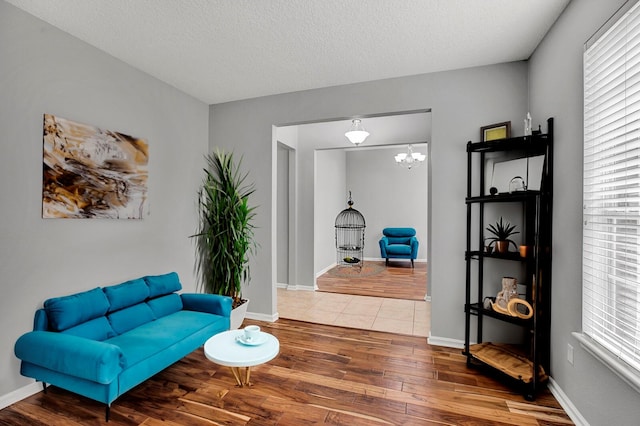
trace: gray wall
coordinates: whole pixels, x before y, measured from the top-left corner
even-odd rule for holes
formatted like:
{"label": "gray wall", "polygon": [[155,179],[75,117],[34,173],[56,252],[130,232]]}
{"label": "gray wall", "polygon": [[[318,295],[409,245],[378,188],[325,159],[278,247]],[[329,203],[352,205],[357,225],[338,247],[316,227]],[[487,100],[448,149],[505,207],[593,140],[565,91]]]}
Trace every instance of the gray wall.
{"label": "gray wall", "polygon": [[[623,4],[624,0],[573,0],[533,55],[530,64],[530,104],[533,117],[553,116],[556,120],[555,159],[554,178],[552,330],[552,356],[551,375],[588,422],[593,425],[637,425],[640,417],[640,395],[582,349],[571,333],[582,329],[581,325],[582,173],[583,143],[583,45],[596,30]],[[567,363],[567,343],[574,347],[574,365]]]}
{"label": "gray wall", "polygon": [[[19,335],[32,329],[34,312],[46,298],[64,295],[145,275],[177,271],[186,290],[193,289],[193,246],[188,237],[196,229],[195,197],[208,144],[208,106],[5,3],[0,0],[0,128],[2,132],[0,164],[0,284],[2,291],[0,298],[0,397],[33,382],[19,375],[19,363],[13,354],[13,346]],[[148,183],[150,215],[141,220],[121,220],[41,219],[42,168],[42,128],[43,112],[144,138],[148,141],[150,154]]]}
{"label": "gray wall", "polygon": [[[272,257],[272,193],[275,189],[272,156],[272,126],[389,112],[432,109],[432,128],[429,201],[433,226],[427,231],[428,247],[439,247],[429,251],[428,272],[433,303],[431,329],[432,336],[463,340],[464,336],[464,318],[462,307],[464,300],[465,190],[466,162],[465,145],[468,140],[478,140],[480,126],[511,119],[516,134],[526,112],[527,98],[527,65],[524,61],[490,66],[386,80],[279,95],[214,105],[210,109],[210,145],[234,148],[245,155],[245,163],[257,185],[255,202],[259,205],[256,236],[261,247],[257,256],[252,261],[252,283],[243,291],[252,299],[250,312],[268,316],[275,314],[275,288]],[[300,197],[308,197],[311,201],[299,200],[298,222],[298,283],[313,280],[313,211],[303,206],[312,205],[313,195],[300,191]],[[298,169],[313,167],[313,161],[299,154]],[[298,146],[299,153],[305,147]]]}

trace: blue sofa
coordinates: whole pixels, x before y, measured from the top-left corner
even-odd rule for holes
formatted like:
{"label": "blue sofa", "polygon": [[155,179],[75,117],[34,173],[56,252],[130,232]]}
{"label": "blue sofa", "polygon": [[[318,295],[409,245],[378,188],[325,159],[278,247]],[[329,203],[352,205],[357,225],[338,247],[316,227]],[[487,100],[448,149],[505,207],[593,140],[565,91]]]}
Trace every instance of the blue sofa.
{"label": "blue sofa", "polygon": [[416,230],[413,228],[391,227],[383,229],[383,237],[379,240],[379,244],[381,253],[381,257],[384,258],[387,266],[390,258],[407,259],[411,260],[411,266],[414,267],[414,262],[418,254],[419,242],[416,236]]}
{"label": "blue sofa", "polygon": [[15,344],[14,353],[21,361],[21,374],[43,382],[44,391],[48,383],[106,404],[106,418],[108,422],[111,403],[122,394],[179,360],[199,347],[212,335],[229,329],[232,298],[209,294],[178,294],[182,287],[177,274],[173,273],[139,278],[116,285],[46,300],[43,307],[35,312],[34,330],[21,336]]}

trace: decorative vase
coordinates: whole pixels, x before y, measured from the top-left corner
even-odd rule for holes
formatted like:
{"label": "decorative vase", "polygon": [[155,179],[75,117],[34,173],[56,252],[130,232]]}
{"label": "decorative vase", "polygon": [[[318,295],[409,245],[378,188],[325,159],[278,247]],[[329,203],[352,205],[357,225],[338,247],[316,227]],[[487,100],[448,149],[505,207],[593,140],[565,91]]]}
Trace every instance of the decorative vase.
{"label": "decorative vase", "polygon": [[249,299],[246,299],[246,301],[232,310],[230,318],[230,330],[238,329],[241,327],[246,315],[249,303]]}
{"label": "decorative vase", "polygon": [[503,254],[508,252],[509,245],[509,241],[496,241],[495,244],[496,248],[496,252],[499,253]]}

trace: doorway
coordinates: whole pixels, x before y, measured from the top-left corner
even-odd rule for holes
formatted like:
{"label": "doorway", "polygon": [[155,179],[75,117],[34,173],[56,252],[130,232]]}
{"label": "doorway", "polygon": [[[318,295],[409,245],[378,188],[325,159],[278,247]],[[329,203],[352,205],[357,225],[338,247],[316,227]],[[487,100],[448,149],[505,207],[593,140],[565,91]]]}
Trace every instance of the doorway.
{"label": "doorway", "polygon": [[[428,150],[426,143],[430,138],[431,118],[429,109],[365,117],[361,117],[366,129],[372,134],[360,147],[353,147],[343,135],[352,122],[350,118],[274,127],[274,142],[278,143],[277,158],[277,203],[274,240],[278,241],[274,254],[277,274],[274,284],[277,289],[276,306],[282,289],[310,290],[304,293],[315,293],[317,277],[336,264],[333,221],[338,212],[346,207],[347,175],[353,178],[354,170],[360,169],[368,173],[381,173],[367,157],[378,156],[399,169],[392,161],[396,151],[406,150],[407,144],[421,144],[421,151]],[[371,213],[371,227],[366,238],[370,251],[364,255],[365,260],[380,257],[377,241],[382,228],[376,223]],[[428,221],[427,184],[422,188],[413,187],[405,196],[424,203],[426,207],[419,227],[425,236]],[[427,257],[428,246],[426,237],[422,237],[420,259],[423,263]],[[375,212],[377,203],[370,195],[361,194],[360,202],[372,205]],[[291,251],[296,253],[296,271],[291,273]],[[428,176],[428,167],[415,170],[400,170],[406,173],[418,172]],[[298,302],[307,297],[297,292],[286,293],[298,293],[294,296]],[[322,164],[327,156],[331,157],[331,164],[327,167]],[[287,198],[290,206],[286,210],[290,217],[284,215]],[[293,179],[295,184],[286,183],[286,176]],[[296,167],[291,169],[290,162],[293,157]],[[424,293],[429,293],[425,278]],[[297,198],[294,203],[289,196],[293,194]],[[364,177],[359,180],[365,182],[370,178]],[[384,191],[396,193],[392,188]],[[392,222],[386,226],[397,226]],[[289,263],[282,260],[285,255]],[[358,201],[354,193],[357,208]],[[360,188],[367,185],[360,183]]]}
{"label": "doorway", "polygon": [[[345,207],[350,185],[358,189],[359,195],[354,194],[355,207],[362,205],[362,212],[369,217],[364,256],[365,262],[380,260],[378,241],[383,226],[409,226],[402,218],[388,217],[378,214],[383,203],[393,204],[392,197],[404,193],[404,199],[413,201],[413,210],[422,210],[415,227],[421,231],[421,248],[418,261],[425,271],[423,290],[425,298],[428,293],[426,274],[428,241],[428,167],[423,167],[413,170],[405,170],[394,164],[394,156],[411,144],[428,155],[428,141],[431,135],[431,115],[429,109],[361,118],[371,136],[359,147],[352,146],[343,135],[352,122],[350,118],[274,127],[274,142],[278,148],[274,165],[277,169],[277,208],[273,211],[276,216],[285,211],[288,199],[287,217],[274,218],[274,240],[278,241],[274,250],[274,267],[278,271],[274,281],[277,311],[281,317],[321,323],[426,336],[430,329],[430,304],[424,300],[405,300],[384,298],[365,298],[358,296],[317,292],[317,277],[336,264],[334,225],[336,215]],[[424,174],[423,184],[395,182],[391,175],[401,172],[404,179],[416,172]],[[371,181],[388,174],[384,185]],[[295,272],[291,273],[292,252],[295,252]],[[353,311],[360,311],[360,315],[354,316]],[[289,263],[281,261],[285,256]],[[416,209],[415,203],[423,205]],[[284,304],[288,308],[285,316]]]}

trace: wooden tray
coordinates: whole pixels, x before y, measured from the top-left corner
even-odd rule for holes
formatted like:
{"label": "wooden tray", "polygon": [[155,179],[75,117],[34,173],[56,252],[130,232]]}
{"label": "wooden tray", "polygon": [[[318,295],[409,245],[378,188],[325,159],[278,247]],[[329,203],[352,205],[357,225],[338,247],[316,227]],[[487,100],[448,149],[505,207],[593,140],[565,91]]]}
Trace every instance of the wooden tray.
{"label": "wooden tray", "polygon": [[[517,350],[513,346],[500,344],[496,344],[489,342],[469,346],[469,351],[473,357],[510,376],[525,383],[531,383],[533,378],[533,363]],[[541,365],[539,368],[539,381],[544,381],[548,378]]]}

